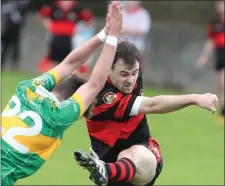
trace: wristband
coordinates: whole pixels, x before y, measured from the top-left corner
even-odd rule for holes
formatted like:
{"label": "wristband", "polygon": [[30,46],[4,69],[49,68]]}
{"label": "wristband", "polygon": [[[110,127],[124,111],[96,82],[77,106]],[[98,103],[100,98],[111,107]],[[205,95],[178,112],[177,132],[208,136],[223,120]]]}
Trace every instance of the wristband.
{"label": "wristband", "polygon": [[98,35],[99,39],[103,42],[105,42],[107,38],[107,36],[103,28],[101,31],[101,32],[98,33]]}
{"label": "wristband", "polygon": [[111,35],[107,36],[106,43],[114,46],[117,47],[118,39],[117,37],[113,36],[109,36]]}

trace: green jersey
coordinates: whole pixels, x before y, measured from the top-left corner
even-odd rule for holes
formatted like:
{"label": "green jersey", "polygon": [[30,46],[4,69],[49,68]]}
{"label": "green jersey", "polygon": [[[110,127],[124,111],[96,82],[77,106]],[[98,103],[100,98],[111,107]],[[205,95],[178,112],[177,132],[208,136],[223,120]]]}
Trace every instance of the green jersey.
{"label": "green jersey", "polygon": [[1,138],[2,147],[1,151],[2,155],[1,159],[2,161],[2,172],[1,179],[4,184],[12,184],[17,180],[28,176],[37,171],[56,149],[60,144],[64,131],[82,116],[84,109],[84,104],[80,96],[76,94],[64,101],[59,102],[55,96],[50,92],[60,81],[58,74],[54,69],[37,78],[30,80],[20,82],[16,90],[16,92],[12,97],[2,114],[2,134]]}

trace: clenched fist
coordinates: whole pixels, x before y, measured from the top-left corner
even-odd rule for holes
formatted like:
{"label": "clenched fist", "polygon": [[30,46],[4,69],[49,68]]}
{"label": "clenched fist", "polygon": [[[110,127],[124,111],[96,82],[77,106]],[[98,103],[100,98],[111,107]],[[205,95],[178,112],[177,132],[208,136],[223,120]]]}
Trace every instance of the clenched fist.
{"label": "clenched fist", "polygon": [[213,112],[213,113],[215,112],[218,105],[218,99],[216,95],[208,93],[204,94],[196,95],[195,97],[195,101],[196,105],[197,105],[202,108],[206,109]]}

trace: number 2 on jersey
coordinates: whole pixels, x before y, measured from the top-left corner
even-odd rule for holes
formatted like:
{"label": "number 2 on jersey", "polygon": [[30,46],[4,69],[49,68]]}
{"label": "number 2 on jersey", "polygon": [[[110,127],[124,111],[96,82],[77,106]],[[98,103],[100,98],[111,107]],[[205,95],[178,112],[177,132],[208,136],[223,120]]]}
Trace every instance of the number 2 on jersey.
{"label": "number 2 on jersey", "polygon": [[6,141],[10,146],[21,153],[27,153],[29,152],[29,148],[18,142],[15,138],[15,137],[19,135],[26,136],[33,136],[37,135],[41,132],[42,126],[42,120],[40,116],[36,113],[33,111],[21,111],[21,103],[18,97],[14,95],[10,101],[10,102],[14,102],[15,105],[14,108],[10,109],[4,110],[2,114],[3,117],[11,117],[16,116],[23,120],[28,117],[32,119],[34,123],[33,127],[29,128],[20,127],[16,127],[16,126],[9,129],[5,132],[6,128],[5,130],[2,126],[2,132],[3,134],[2,139]]}

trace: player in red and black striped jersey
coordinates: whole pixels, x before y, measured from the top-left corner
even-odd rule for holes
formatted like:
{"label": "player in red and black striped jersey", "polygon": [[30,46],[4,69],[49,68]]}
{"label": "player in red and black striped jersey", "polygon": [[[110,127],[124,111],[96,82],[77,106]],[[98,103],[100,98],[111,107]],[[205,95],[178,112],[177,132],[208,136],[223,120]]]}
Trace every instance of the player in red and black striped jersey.
{"label": "player in red and black striped jersey", "polygon": [[225,23],[224,16],[224,0],[220,0],[216,2],[216,8],[219,15],[217,19],[214,20],[209,24],[208,29],[208,34],[207,39],[204,45],[202,53],[199,59],[198,60],[198,64],[200,67],[204,67],[208,62],[209,58],[213,51],[214,50],[216,55],[215,56],[215,65],[216,75],[217,87],[217,91],[216,91],[220,101],[221,105],[221,110],[220,115],[221,117],[219,118],[221,123],[224,124],[224,117],[225,113],[224,102],[224,76],[225,62],[224,37],[225,32],[224,31],[224,21]]}
{"label": "player in red and black striped jersey", "polygon": [[48,51],[48,58],[54,65],[59,63],[69,54],[72,49],[72,37],[76,31],[76,26],[79,21],[84,21],[89,23],[93,20],[93,16],[91,12],[87,9],[83,9],[79,4],[79,2],[75,1],[56,0],[58,1],[48,5],[44,5],[40,10],[39,14],[43,19],[44,25],[46,28],[50,36],[49,46]]}
{"label": "player in red and black striped jersey", "polygon": [[140,56],[136,47],[132,44],[126,41],[122,41],[118,46],[111,71],[106,84],[96,98],[96,104],[92,111],[92,117],[86,119],[89,134],[93,151],[93,155],[89,155],[80,150],[75,151],[74,155],[79,164],[89,170],[91,174],[91,179],[98,185],[106,184],[111,185],[153,185],[156,179],[159,175],[162,169],[162,160],[161,151],[158,143],[151,137],[148,126],[147,120],[145,114],[161,114],[175,111],[191,105],[196,105],[214,112],[218,101],[215,95],[208,94],[198,95],[194,94],[177,96],[158,96],[150,98],[143,96],[143,91],[142,74],[139,66]]}

